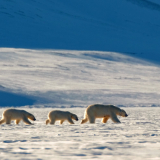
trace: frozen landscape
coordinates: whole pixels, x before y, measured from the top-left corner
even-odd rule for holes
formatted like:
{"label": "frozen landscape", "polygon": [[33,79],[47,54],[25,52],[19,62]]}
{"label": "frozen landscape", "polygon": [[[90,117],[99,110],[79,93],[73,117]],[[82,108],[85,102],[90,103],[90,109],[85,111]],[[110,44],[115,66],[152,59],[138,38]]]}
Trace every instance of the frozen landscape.
{"label": "frozen landscape", "polygon": [[[114,52],[87,51],[55,50],[35,50],[23,49],[1,48],[0,55],[0,66],[1,70],[0,78],[1,90],[0,94],[4,97],[1,101],[1,106],[24,106],[28,105],[32,107],[33,103],[37,108],[42,107],[58,107],[63,108],[80,107],[84,108],[90,104],[94,103],[113,104],[122,107],[159,107],[160,83],[160,74],[159,65],[123,54]],[[7,96],[11,100],[7,101]]]}
{"label": "frozen landscape", "polygon": [[[135,159],[140,160],[144,159],[151,160],[158,160],[160,156],[160,138],[160,132],[159,115],[160,109],[159,107],[149,108],[136,107],[134,108],[130,107],[124,109],[129,113],[129,117],[125,118],[120,118],[121,124],[116,124],[109,120],[107,124],[103,124],[98,119],[95,124],[90,124],[86,123],[81,125],[79,121],[73,125],[69,125],[66,121],[63,125],[55,124],[57,125],[45,125],[45,121],[48,113],[52,108],[42,108],[44,109],[36,108],[24,108],[28,111],[32,113],[37,117],[37,121],[34,122],[34,125],[29,126],[22,123],[18,125],[13,124],[9,125],[1,125],[0,140],[1,147],[0,148],[1,153],[0,155],[0,159],[23,159],[27,160],[31,159],[35,159],[39,160],[44,159],[68,159],[104,159],[111,160],[115,159],[122,160],[128,160]],[[80,108],[70,108],[67,110],[76,113],[82,120],[83,116],[84,109]],[[0,113],[2,113],[3,109],[0,109]]]}
{"label": "frozen landscape", "polygon": [[[1,125],[1,137],[0,141],[1,145],[0,150],[1,150],[0,159],[28,159],[108,159],[159,159],[160,140],[159,117],[160,74],[159,65],[118,53],[110,52],[88,51],[50,50],[36,50],[5,48],[1,48],[0,59],[0,65],[1,103],[0,115],[2,115],[3,110],[10,107],[15,107],[19,109],[24,109],[30,112],[36,116],[37,121],[31,126],[26,125],[22,122],[18,125],[13,124],[9,125],[5,124]],[[82,125],[79,123],[83,117],[84,111],[87,105],[94,103],[113,104],[126,110],[129,115],[127,118],[120,118],[121,124],[115,124],[110,120],[105,125],[98,120],[95,125],[87,123]],[[75,125],[71,125],[66,122],[62,125],[44,125],[49,111],[54,109],[68,110],[78,115],[79,121]]]}
{"label": "frozen landscape", "polygon": [[[0,119],[4,110],[8,108],[24,109],[29,112],[35,115],[36,119],[33,125],[27,125],[22,122],[16,126],[13,121],[11,125],[2,124],[0,127],[0,159],[4,160],[11,159],[23,159],[27,160],[32,159],[40,160],[57,159],[89,159],[130,160],[134,159],[141,160],[145,159],[152,160],[156,160],[160,159],[160,127],[159,123],[160,103],[160,49],[159,45],[160,39],[160,4],[159,0],[102,0],[100,4],[97,0],[77,1],[71,0],[65,1],[53,0],[30,0],[26,1],[14,0],[0,0],[0,19],[1,23],[0,28]],[[121,124],[115,124],[110,120],[105,124],[101,123],[101,119],[97,119],[95,124],[80,124],[87,106],[95,103],[108,104],[112,104],[124,109],[129,116],[125,118],[119,117]],[[73,126],[65,122],[60,126],[58,122],[54,125],[45,125],[45,121],[50,110],[57,109],[73,112],[78,115],[79,119]]]}

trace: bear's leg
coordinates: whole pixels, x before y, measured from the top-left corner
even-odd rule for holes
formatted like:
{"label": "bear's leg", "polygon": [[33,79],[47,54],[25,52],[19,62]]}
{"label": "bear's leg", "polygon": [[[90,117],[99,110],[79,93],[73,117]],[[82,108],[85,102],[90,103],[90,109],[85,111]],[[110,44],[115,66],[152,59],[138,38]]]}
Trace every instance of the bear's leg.
{"label": "bear's leg", "polygon": [[66,120],[60,120],[60,124],[61,124]]}
{"label": "bear's leg", "polygon": [[95,123],[95,117],[93,116],[88,116],[89,122],[91,123]]}
{"label": "bear's leg", "polygon": [[67,119],[70,124],[74,124],[74,123],[71,118],[69,118]]}
{"label": "bear's leg", "polygon": [[51,119],[50,122],[51,125],[54,125],[56,120],[55,119]]}
{"label": "bear's leg", "polygon": [[110,117],[111,116],[106,116],[102,119],[102,123],[106,123]]}
{"label": "bear's leg", "polygon": [[31,124],[29,125],[33,124],[26,118],[28,117],[24,117],[23,120],[26,124]]}
{"label": "bear's leg", "polygon": [[112,121],[116,123],[121,123],[117,117],[115,113],[112,113],[111,116]]}
{"label": "bear's leg", "polygon": [[86,119],[82,119],[81,124],[86,123],[88,120],[88,118],[84,118]]}
{"label": "bear's leg", "polygon": [[11,119],[10,118],[6,118],[6,124],[11,124]]}
{"label": "bear's leg", "polygon": [[19,119],[15,120],[15,123],[18,125],[21,120],[22,119]]}
{"label": "bear's leg", "polygon": [[50,121],[48,118],[46,121],[46,126]]}
{"label": "bear's leg", "polygon": [[0,125],[4,123],[5,123],[5,119],[1,119],[0,121]]}

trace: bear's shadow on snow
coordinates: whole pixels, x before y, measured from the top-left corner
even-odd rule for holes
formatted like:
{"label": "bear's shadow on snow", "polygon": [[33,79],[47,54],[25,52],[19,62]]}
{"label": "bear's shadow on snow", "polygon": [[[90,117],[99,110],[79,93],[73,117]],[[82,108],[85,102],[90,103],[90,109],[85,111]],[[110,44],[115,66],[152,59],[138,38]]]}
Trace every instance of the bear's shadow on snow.
{"label": "bear's shadow on snow", "polygon": [[7,107],[9,106],[16,107],[28,105],[33,105],[35,102],[35,100],[27,96],[14,93],[4,91],[0,91],[0,107]]}

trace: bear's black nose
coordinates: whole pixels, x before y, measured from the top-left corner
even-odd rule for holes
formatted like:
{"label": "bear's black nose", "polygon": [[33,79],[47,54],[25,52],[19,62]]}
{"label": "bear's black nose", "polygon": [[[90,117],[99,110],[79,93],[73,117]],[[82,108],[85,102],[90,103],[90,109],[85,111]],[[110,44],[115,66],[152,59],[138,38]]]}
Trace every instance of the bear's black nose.
{"label": "bear's black nose", "polygon": [[125,118],[126,117],[129,115],[125,114]]}
{"label": "bear's black nose", "polygon": [[78,118],[76,118],[76,121],[78,121]]}
{"label": "bear's black nose", "polygon": [[33,120],[36,121],[35,117]]}

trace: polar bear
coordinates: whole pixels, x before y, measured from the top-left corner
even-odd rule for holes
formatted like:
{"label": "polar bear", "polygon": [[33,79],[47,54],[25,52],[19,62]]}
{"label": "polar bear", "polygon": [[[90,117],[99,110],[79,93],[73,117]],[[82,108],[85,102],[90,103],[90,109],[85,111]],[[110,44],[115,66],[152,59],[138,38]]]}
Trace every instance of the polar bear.
{"label": "polar bear", "polygon": [[109,118],[111,118],[113,122],[118,123],[120,123],[119,118],[118,120],[117,115],[119,116],[126,117],[128,116],[124,110],[117,107],[113,105],[108,105],[96,104],[92,104],[94,105],[89,105],[85,111],[84,118],[81,122],[81,124],[85,123],[89,120],[90,123],[95,123],[95,119],[98,118],[102,118],[102,122],[105,123],[107,122]]}
{"label": "polar bear", "polygon": [[66,120],[71,124],[73,124],[75,123],[71,120],[73,119],[77,121],[78,121],[78,119],[77,115],[76,115],[72,113],[67,111],[53,110],[54,111],[50,111],[48,115],[48,119],[46,121],[46,126],[49,122],[51,124],[55,124],[55,121],[60,121],[60,125],[61,124]]}
{"label": "polar bear", "polygon": [[8,109],[4,111],[2,115],[2,119],[0,120],[0,124],[7,123],[5,124],[10,124],[11,122],[11,120],[15,120],[15,123],[18,124],[20,124],[18,123],[22,120],[27,124],[32,124],[28,119],[35,121],[36,120],[34,116],[30,113],[24,110],[12,109]]}

